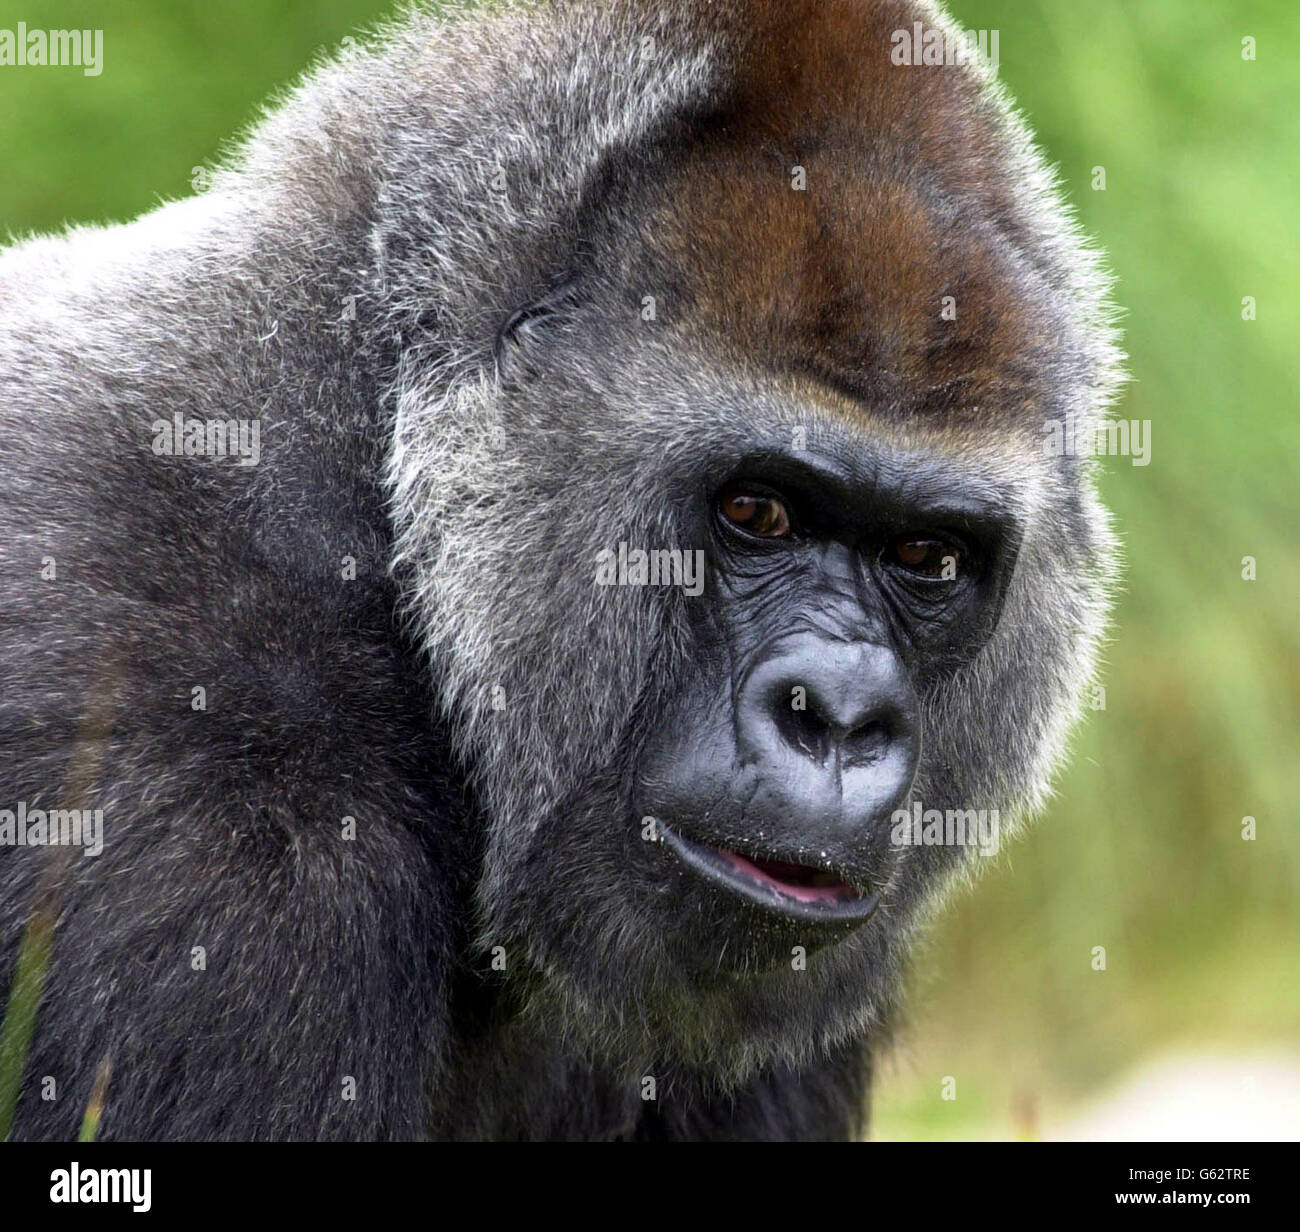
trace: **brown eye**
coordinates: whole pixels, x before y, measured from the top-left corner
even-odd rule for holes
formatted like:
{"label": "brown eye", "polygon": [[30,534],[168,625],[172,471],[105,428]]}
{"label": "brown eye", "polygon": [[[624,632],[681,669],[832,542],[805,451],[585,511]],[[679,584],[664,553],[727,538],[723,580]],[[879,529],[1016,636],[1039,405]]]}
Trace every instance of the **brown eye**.
{"label": "brown eye", "polygon": [[789,514],[784,504],[777,498],[733,484],[722,491],[719,507],[725,519],[749,533],[762,538],[780,538],[788,535],[791,530]]}
{"label": "brown eye", "polygon": [[916,575],[939,580],[956,580],[961,562],[960,553],[954,545],[946,541],[920,536],[901,536],[892,543],[890,552],[893,562]]}

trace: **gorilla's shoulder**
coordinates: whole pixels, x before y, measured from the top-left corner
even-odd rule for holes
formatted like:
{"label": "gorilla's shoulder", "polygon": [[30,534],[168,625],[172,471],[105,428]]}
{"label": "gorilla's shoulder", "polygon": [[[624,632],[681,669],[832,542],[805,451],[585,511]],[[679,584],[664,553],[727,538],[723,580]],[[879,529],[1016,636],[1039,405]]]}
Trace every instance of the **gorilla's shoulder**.
{"label": "gorilla's shoulder", "polygon": [[[398,626],[388,568],[392,545],[380,488],[381,449],[375,380],[347,345],[346,324],[321,326],[315,300],[306,306],[293,289],[302,279],[292,260],[263,263],[257,245],[258,216],[244,195],[218,192],[165,206],[127,227],[79,229],[18,244],[0,256],[0,621],[6,633],[0,648],[0,739],[11,752],[25,732],[45,731],[28,757],[7,759],[11,768],[66,754],[66,744],[48,739],[52,723],[70,739],[90,682],[114,659],[133,740],[193,738],[194,757],[215,758],[228,746],[248,771],[248,750],[260,747],[269,774],[280,754],[308,749],[325,764],[341,744],[364,750],[400,730],[385,754],[417,744],[427,704]],[[263,747],[248,735],[260,725],[268,735]]]}

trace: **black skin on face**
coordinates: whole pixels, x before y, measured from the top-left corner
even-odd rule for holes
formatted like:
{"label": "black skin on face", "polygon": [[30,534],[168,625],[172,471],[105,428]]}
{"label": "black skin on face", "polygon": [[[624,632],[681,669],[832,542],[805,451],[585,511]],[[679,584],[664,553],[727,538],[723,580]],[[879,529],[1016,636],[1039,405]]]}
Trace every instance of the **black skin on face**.
{"label": "black skin on face", "polygon": [[[661,823],[669,850],[708,885],[705,891],[750,917],[756,912],[843,931],[868,919],[889,869],[888,819],[908,799],[921,752],[920,695],[979,651],[995,626],[1016,554],[1017,526],[1007,507],[951,460],[894,453],[848,441],[840,448],[763,453],[739,459],[725,482],[700,496],[700,530],[707,535],[711,582],[693,610],[701,669],[645,750],[639,770],[638,808]],[[770,875],[758,884],[748,863]]]}

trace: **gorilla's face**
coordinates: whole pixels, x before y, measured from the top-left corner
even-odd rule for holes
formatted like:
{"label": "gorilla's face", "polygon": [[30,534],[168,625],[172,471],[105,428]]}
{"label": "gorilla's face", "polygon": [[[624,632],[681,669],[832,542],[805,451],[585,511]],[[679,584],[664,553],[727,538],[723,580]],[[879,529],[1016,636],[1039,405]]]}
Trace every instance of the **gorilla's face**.
{"label": "gorilla's face", "polygon": [[[1098,612],[1095,567],[1105,535],[1085,492],[1015,438],[985,441],[905,419],[873,418],[846,397],[813,381],[706,362],[703,343],[685,336],[680,349],[646,346],[637,323],[611,329],[612,305],[590,289],[591,299],[504,357],[500,392],[510,464],[482,450],[483,473],[464,484],[493,498],[459,510],[444,503],[453,463],[439,469],[437,547],[449,567],[429,569],[448,661],[475,666],[475,677],[451,681],[487,829],[479,943],[510,954],[507,972],[547,1032],[562,1028],[618,1061],[675,1059],[736,1075],[772,1056],[792,1060],[878,1022],[887,1011],[921,906],[976,853],[951,846],[895,846],[891,821],[896,809],[999,810],[1004,834],[1017,807],[1035,803],[1090,665]],[[601,563],[622,551],[701,553],[703,586],[600,579]]]}
{"label": "gorilla's face", "polygon": [[982,495],[959,465],[865,448],[845,432],[823,434],[822,450],[770,451],[743,459],[718,490],[698,497],[697,529],[707,562],[705,591],[686,605],[694,632],[695,670],[668,702],[637,759],[635,801],[646,832],[663,843],[691,875],[680,889],[682,919],[706,918],[723,957],[708,960],[730,970],[788,957],[791,944],[815,946],[840,939],[871,916],[893,871],[889,818],[910,799],[922,751],[922,694],[977,655],[996,625],[1019,538],[1013,512]]}

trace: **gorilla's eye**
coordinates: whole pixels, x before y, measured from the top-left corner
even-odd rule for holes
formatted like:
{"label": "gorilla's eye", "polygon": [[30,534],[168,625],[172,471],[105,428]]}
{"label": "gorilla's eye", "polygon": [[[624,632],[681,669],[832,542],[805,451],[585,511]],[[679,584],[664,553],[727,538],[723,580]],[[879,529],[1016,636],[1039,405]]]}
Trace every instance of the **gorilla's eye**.
{"label": "gorilla's eye", "polygon": [[912,574],[929,579],[942,580],[955,580],[959,575],[961,564],[961,551],[952,543],[941,539],[915,535],[904,535],[894,540],[886,550],[886,561]]}
{"label": "gorilla's eye", "polygon": [[763,492],[733,484],[723,489],[719,499],[719,507],[724,519],[754,536],[765,538],[782,538],[791,533],[791,521],[785,505],[780,499]]}

